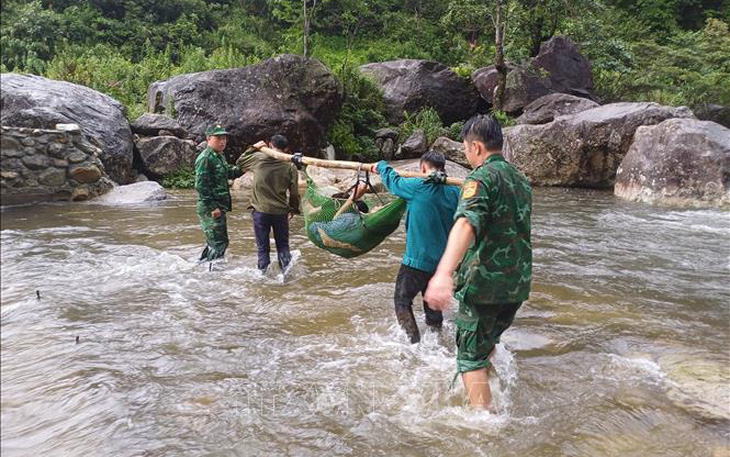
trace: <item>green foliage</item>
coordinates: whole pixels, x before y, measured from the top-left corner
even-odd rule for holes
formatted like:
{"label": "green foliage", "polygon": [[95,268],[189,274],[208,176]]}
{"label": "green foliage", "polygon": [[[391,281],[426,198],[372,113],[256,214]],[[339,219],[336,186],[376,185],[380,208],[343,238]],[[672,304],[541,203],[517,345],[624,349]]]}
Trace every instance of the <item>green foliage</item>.
{"label": "green foliage", "polygon": [[338,117],[329,135],[329,141],[333,145],[338,156],[349,158],[356,157],[366,160],[376,157],[377,153],[373,140],[374,130],[386,124],[384,114],[385,110],[382,92],[374,82],[361,74],[357,68],[345,61],[339,65],[335,72],[344,89],[344,101]]}
{"label": "green foliage", "polygon": [[460,141],[462,140],[461,136],[461,132],[464,124],[463,122],[456,122],[449,126],[446,130],[446,136],[451,139],[455,141]]}
{"label": "green foliage", "polygon": [[[150,83],[183,73],[249,65],[283,52],[302,52],[302,2],[298,0],[33,0],[8,0],[1,2],[0,70],[32,73],[83,84],[115,97],[125,105],[130,120],[145,111],[147,89]],[[518,0],[510,3],[505,49],[507,60],[520,63],[535,53],[539,43],[558,33],[570,36],[592,62],[596,91],[602,101],[645,100],[696,107],[709,102],[730,105],[728,25],[730,16],[727,0]],[[494,63],[493,2],[477,0],[320,0],[307,2],[312,15],[311,54],[333,68],[345,88],[345,102],[328,137],[343,157],[373,155],[372,130],[385,125],[382,96],[373,83],[361,77],[356,66],[370,62],[406,58],[437,60],[451,67],[462,77],[469,77],[474,70]],[[457,138],[456,130],[443,129],[432,114],[416,113],[408,116],[407,129],[421,123],[430,129],[427,135],[444,134]]]}
{"label": "green foliage", "polygon": [[493,110],[492,114],[497,121],[498,121],[502,127],[507,127],[516,125],[515,119],[511,117],[506,113],[502,111],[498,110]]}
{"label": "green foliage", "polygon": [[2,49],[2,56],[1,60],[3,67],[13,71],[27,71],[39,73],[45,70],[47,62],[53,54],[56,44],[56,31],[59,21],[58,16],[52,11],[43,8],[40,1],[34,1],[29,3],[17,5],[17,9],[11,9],[3,12],[3,20],[0,29],[0,45]]}
{"label": "green foliage", "polygon": [[415,132],[422,129],[426,135],[428,144],[431,144],[437,137],[445,135],[446,133],[439,115],[437,111],[431,107],[427,107],[414,114],[405,111],[405,120],[400,126],[399,141],[403,142]]}
{"label": "green foliage", "polygon": [[164,177],[161,184],[164,188],[181,189],[195,188],[195,170],[191,167],[183,167],[174,172]]}

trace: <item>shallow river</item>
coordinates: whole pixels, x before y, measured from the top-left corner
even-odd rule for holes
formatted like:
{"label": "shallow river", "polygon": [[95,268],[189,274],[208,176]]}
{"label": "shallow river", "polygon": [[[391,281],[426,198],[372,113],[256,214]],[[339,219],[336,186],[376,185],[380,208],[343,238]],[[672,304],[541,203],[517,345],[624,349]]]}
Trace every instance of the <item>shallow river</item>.
{"label": "shallow river", "polygon": [[[300,253],[286,281],[274,274],[263,278],[256,270],[252,221],[239,198],[229,221],[231,245],[226,261],[209,269],[194,263],[204,243],[194,211],[194,194],[177,192],[172,200],[154,206],[48,205],[2,209],[2,391],[2,456],[352,455],[455,456],[730,456],[730,216],[720,211],[677,211],[621,202],[606,192],[542,189],[536,191],[533,224],[535,268],[533,292],[496,353],[495,414],[464,409],[461,383],[449,389],[456,365],[451,316],[441,335],[426,332],[421,345],[410,345],[395,323],[392,307],[393,284],[406,236],[401,228],[374,252],[355,260],[342,259],[315,248],[302,233],[302,219],[294,219],[292,248]],[[416,316],[424,328],[419,297]]]}

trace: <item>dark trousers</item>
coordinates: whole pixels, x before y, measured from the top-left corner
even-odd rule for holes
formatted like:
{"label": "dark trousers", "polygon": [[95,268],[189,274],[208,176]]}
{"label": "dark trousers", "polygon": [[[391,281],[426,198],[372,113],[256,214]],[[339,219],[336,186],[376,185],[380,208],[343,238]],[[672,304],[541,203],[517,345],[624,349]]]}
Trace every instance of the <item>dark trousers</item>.
{"label": "dark trousers", "polygon": [[[396,316],[400,325],[410,338],[411,343],[416,343],[420,341],[420,334],[415,319],[412,308],[413,300],[419,293],[424,294],[429,281],[434,274],[409,267],[405,265],[401,265],[396,280],[394,299]],[[423,304],[426,324],[431,327],[437,329],[442,326],[443,318],[442,312],[430,308],[424,299]]]}
{"label": "dark trousers", "polygon": [[254,211],[253,215],[254,229],[258,252],[258,268],[261,270],[266,270],[270,263],[270,234],[273,229],[279,264],[283,271],[291,260],[289,244],[289,220],[287,214],[271,214]]}

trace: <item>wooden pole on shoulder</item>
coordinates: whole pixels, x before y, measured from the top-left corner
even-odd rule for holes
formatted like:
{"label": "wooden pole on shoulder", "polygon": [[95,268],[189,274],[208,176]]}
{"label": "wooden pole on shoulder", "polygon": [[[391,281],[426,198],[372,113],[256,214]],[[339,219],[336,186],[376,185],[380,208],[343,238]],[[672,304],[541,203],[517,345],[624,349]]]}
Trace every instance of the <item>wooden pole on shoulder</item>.
{"label": "wooden pole on shoulder", "polygon": [[[323,168],[344,169],[363,171],[370,171],[374,163],[365,163],[350,161],[328,160],[303,156],[301,162],[306,165],[318,166]],[[273,158],[287,162],[291,162],[292,155],[277,151],[268,147],[263,140],[253,145],[253,147]],[[429,176],[428,174],[399,170],[395,170],[400,176],[410,178],[425,178]],[[458,186],[462,186],[464,181],[462,179],[447,177],[446,184]]]}

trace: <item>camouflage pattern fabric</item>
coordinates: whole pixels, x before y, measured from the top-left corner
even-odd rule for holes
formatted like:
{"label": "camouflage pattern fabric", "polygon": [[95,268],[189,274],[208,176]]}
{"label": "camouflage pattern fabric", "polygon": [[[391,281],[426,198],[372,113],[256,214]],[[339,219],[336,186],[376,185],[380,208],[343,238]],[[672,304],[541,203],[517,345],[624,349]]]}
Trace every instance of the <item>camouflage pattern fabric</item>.
{"label": "camouflage pattern fabric", "polygon": [[457,331],[456,335],[457,357],[457,371],[461,373],[489,367],[491,363],[488,358],[495,346],[499,342],[501,334],[512,324],[516,313],[522,303],[506,304],[493,304],[488,306],[472,305],[464,302],[460,302],[458,313],[456,317]]}
{"label": "camouflage pattern fabric", "polygon": [[200,258],[201,261],[211,261],[223,257],[228,246],[229,242],[227,231],[227,220],[225,211],[219,218],[215,218],[208,212],[198,212],[198,217],[206,239],[206,246]]}
{"label": "camouflage pattern fabric", "polygon": [[[201,260],[213,260],[223,256],[229,243],[227,232],[227,224],[226,213],[232,209],[231,198],[228,185],[228,180],[242,175],[241,169],[228,164],[222,156],[211,148],[207,147],[197,157],[195,163],[195,187],[198,193],[197,212],[206,240],[207,245],[201,256]],[[221,209],[222,215],[218,218],[213,218],[211,212],[216,209]]]}
{"label": "camouflage pattern fabric", "polygon": [[485,305],[522,302],[528,298],[532,274],[532,249],[530,237],[531,225],[531,188],[525,176],[503,158],[500,154],[490,156],[480,167],[472,171],[465,181],[455,218],[466,217],[475,230],[475,241],[465,255],[458,269],[455,288],[456,298],[471,305]]}
{"label": "camouflage pattern fabric", "polygon": [[240,168],[231,165],[226,162],[222,155],[216,152],[211,147],[206,147],[197,157],[195,163],[195,187],[198,193],[198,198],[197,207],[198,213],[207,211],[209,213],[216,209],[220,209],[224,211],[231,211],[232,207],[228,183],[228,179],[233,179],[241,176],[242,172]]}

